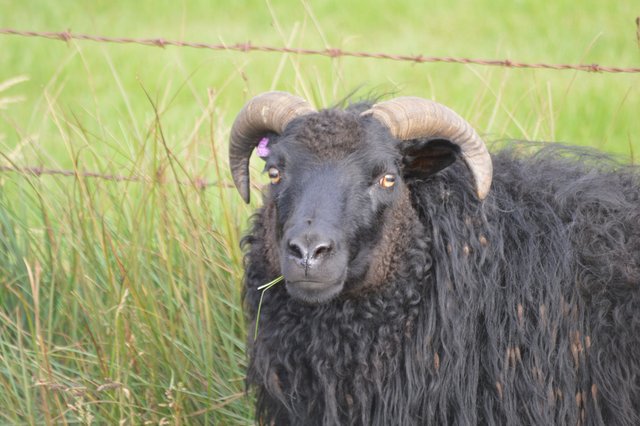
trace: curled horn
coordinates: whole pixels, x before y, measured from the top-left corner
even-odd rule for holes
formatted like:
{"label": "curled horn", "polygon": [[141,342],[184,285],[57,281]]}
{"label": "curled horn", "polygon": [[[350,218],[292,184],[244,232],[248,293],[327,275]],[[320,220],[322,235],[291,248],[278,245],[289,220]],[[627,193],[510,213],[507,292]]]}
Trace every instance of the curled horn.
{"label": "curled horn", "polygon": [[362,113],[363,116],[370,115],[374,117],[388,128],[393,136],[400,140],[408,140],[429,137],[436,137],[445,138],[460,147],[462,156],[473,176],[478,197],[482,200],[487,196],[492,180],[492,161],[483,141],[467,121],[446,106],[426,99],[414,97],[401,97],[373,105],[370,109]]}
{"label": "curled horn", "polygon": [[235,185],[244,201],[248,203],[250,198],[249,183],[249,160],[253,150],[265,133],[272,132],[281,134],[289,123],[295,118],[316,111],[303,99],[285,92],[267,92],[250,99],[239,113],[232,126],[230,136],[229,158],[231,171]]}

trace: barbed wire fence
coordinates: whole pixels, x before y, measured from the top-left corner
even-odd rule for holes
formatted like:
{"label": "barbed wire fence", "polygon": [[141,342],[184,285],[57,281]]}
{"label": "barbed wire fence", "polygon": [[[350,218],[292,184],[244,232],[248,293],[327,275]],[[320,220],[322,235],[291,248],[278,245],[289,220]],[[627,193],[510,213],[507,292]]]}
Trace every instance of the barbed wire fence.
{"label": "barbed wire fence", "polygon": [[640,73],[640,67],[623,67],[607,66],[596,64],[569,64],[529,63],[514,61],[508,59],[498,60],[456,57],[393,54],[357,51],[348,51],[337,48],[311,49],[255,45],[250,42],[230,44],[212,44],[200,42],[169,40],[162,38],[143,38],[109,37],[85,34],[77,34],[70,31],[54,32],[25,31],[8,28],[0,28],[0,34],[27,37],[37,37],[68,42],[72,40],[78,40],[102,43],[134,44],[164,48],[168,46],[215,50],[224,51],[286,53],[300,55],[306,55],[323,56],[332,58],[347,57],[388,60],[421,63],[444,63],[467,64],[513,68],[546,69],[555,70],[573,70],[586,72],[607,73]]}
{"label": "barbed wire fence", "polygon": [[[46,175],[55,175],[67,177],[71,177],[92,178],[116,182],[160,182],[165,181],[164,173],[158,173],[155,178],[142,175],[131,175],[105,174],[97,172],[78,170],[69,170],[40,167],[24,167],[0,165],[0,172],[12,173],[39,178]],[[198,189],[204,189],[213,186],[231,187],[231,183],[215,181],[208,181],[199,177],[197,177],[189,181],[176,181],[179,185],[192,186]]]}
{"label": "barbed wire fence", "polygon": [[[31,38],[41,38],[60,41],[68,43],[73,40],[117,44],[134,44],[143,46],[164,48],[169,47],[207,49],[216,51],[259,52],[315,56],[322,56],[332,58],[348,57],[365,59],[384,60],[418,63],[443,63],[488,66],[521,69],[569,70],[593,73],[635,74],[640,73],[640,67],[622,67],[594,64],[529,63],[503,59],[487,59],[456,57],[392,54],[380,52],[352,51],[336,48],[312,49],[258,45],[249,42],[230,44],[220,43],[216,44],[159,38],[146,38],[112,37],[87,34],[73,33],[70,30],[59,32],[21,30],[12,28],[0,28],[0,35],[16,36]],[[12,172],[27,176],[40,177],[46,175],[56,175],[70,177],[94,178],[118,182],[139,182],[150,181],[149,177],[137,175],[130,176],[98,173],[89,171],[67,170],[37,167],[0,166],[0,172]],[[216,185],[229,186],[229,184],[221,182],[210,182],[200,178],[196,178],[189,182],[179,181],[178,184],[191,185],[201,189]],[[638,43],[640,47],[640,16],[636,19]]]}

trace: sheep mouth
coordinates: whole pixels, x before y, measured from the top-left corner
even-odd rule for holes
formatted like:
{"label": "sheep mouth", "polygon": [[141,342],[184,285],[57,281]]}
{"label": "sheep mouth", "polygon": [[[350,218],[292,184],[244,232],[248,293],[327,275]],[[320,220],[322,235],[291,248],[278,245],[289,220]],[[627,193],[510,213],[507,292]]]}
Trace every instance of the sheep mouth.
{"label": "sheep mouth", "polygon": [[312,304],[318,304],[325,303],[336,297],[342,290],[344,286],[344,280],[342,276],[339,280],[326,282],[327,281],[308,280],[286,281],[286,288],[289,295],[295,299]]}

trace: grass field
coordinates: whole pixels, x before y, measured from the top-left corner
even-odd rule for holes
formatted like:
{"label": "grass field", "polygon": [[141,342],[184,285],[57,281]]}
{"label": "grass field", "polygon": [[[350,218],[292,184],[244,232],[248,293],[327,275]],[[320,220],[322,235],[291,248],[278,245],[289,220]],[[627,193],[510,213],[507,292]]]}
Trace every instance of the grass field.
{"label": "grass field", "polygon": [[[231,186],[226,161],[227,135],[234,116],[248,97],[273,88],[301,94],[319,107],[328,106],[356,91],[355,97],[402,94],[434,98],[463,114],[489,142],[511,138],[553,141],[596,147],[637,163],[640,155],[640,75],[509,69],[476,65],[418,64],[380,60],[231,52],[39,39],[0,35],[0,166],[63,169],[79,172],[76,176],[36,176],[4,171],[0,178],[0,424],[252,424],[251,397],[244,396],[245,330],[240,299],[242,261],[239,240],[260,197],[253,195],[251,206],[245,206]],[[213,43],[251,42],[257,44],[321,49],[326,47],[397,54],[506,59],[528,62],[589,63],[623,67],[640,66],[640,43],[636,38],[635,18],[640,12],[630,1],[609,2],[560,0],[543,5],[533,1],[452,1],[432,3],[372,0],[308,2],[256,1],[21,2],[0,0],[0,27],[124,37],[164,38]],[[84,170],[138,179],[117,182],[81,176]],[[254,182],[264,182],[255,163]]]}

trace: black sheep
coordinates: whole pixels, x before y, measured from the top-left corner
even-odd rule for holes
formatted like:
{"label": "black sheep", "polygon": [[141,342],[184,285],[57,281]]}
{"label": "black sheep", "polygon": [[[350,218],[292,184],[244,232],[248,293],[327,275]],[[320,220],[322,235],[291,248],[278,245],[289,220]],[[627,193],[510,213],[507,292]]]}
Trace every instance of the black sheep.
{"label": "black sheep", "polygon": [[[459,116],[438,104],[415,98],[402,98],[378,104],[314,112],[303,99],[274,91],[252,99],[236,119],[231,136],[230,158],[234,181],[248,202],[248,159],[256,145],[272,183],[243,243],[246,251],[244,301],[250,325],[248,384],[256,389],[256,417],[261,424],[287,425],[564,424],[640,425],[640,172],[599,153],[577,148],[516,143],[490,157],[476,133]],[[264,293],[257,332],[255,328],[261,292],[257,288],[282,274],[285,280]]]}

